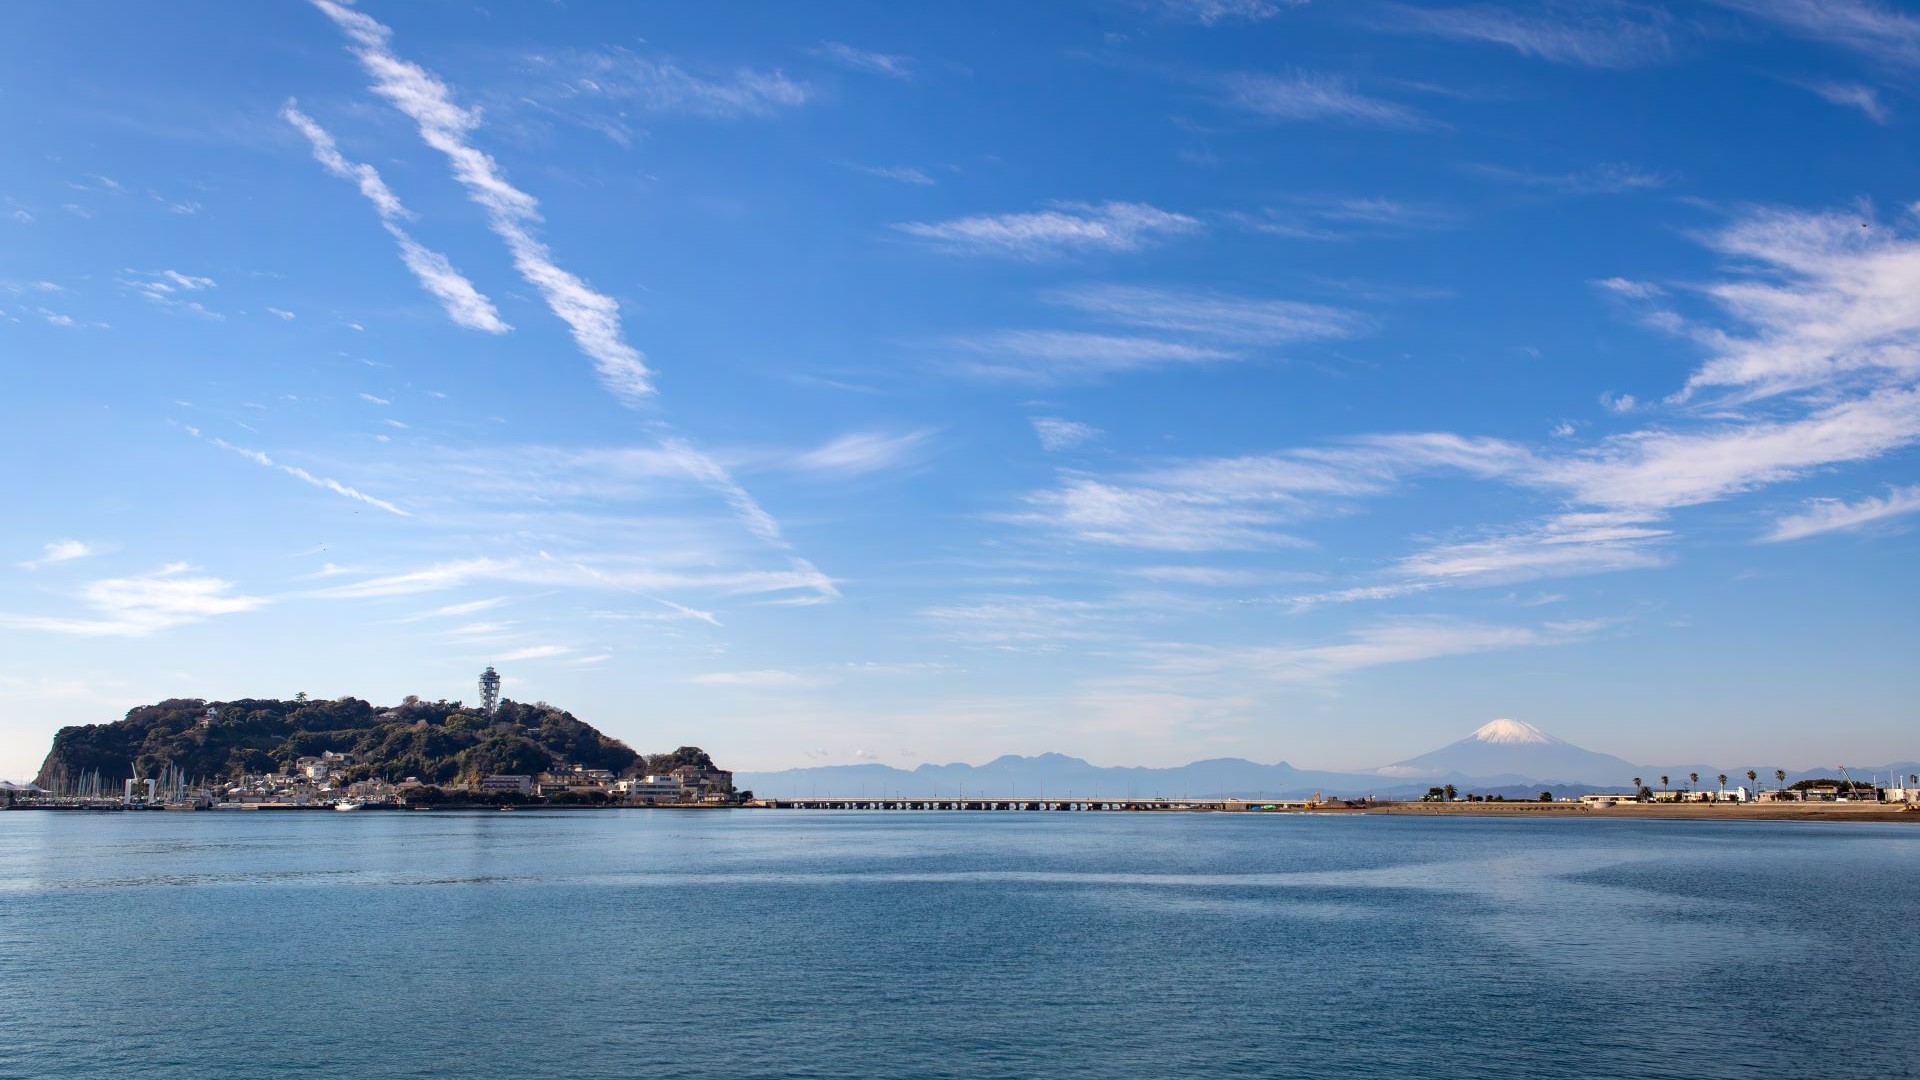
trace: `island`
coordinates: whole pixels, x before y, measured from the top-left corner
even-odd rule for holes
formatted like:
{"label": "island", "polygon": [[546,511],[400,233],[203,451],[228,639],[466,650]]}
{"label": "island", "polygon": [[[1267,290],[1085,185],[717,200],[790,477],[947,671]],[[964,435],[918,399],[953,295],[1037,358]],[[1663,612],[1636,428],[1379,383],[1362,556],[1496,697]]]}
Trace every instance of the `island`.
{"label": "island", "polygon": [[686,745],[667,753],[642,754],[556,706],[499,699],[491,667],[482,678],[482,704],[408,697],[385,708],[356,697],[321,698],[171,699],[133,708],[118,722],[60,728],[33,784],[43,805],[190,809],[253,808],[407,808],[466,805],[583,807],[654,806],[714,807],[739,805],[751,798],[700,748]]}

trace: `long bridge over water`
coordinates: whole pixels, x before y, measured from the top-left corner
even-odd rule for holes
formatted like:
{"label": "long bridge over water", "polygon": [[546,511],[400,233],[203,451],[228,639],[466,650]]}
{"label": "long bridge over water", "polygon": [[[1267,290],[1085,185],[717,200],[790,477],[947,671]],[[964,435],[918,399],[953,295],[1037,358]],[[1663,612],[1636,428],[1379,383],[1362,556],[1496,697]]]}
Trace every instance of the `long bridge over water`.
{"label": "long bridge over water", "polygon": [[1067,797],[1034,799],[904,796],[824,797],[757,799],[752,805],[770,809],[833,810],[1000,811],[1160,812],[1165,811],[1210,811],[1217,812],[1309,810],[1329,805],[1308,800],[1272,800]]}

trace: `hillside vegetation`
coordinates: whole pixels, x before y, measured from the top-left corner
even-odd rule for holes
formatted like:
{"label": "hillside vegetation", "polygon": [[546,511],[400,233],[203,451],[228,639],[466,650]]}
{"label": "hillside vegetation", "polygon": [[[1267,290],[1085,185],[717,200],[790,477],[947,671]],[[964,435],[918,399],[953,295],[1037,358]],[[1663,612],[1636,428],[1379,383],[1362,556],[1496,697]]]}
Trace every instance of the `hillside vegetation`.
{"label": "hillside vegetation", "polygon": [[170,763],[190,777],[213,779],[287,770],[300,758],[330,752],[352,754],[353,764],[345,769],[345,780],[417,778],[426,783],[452,783],[492,773],[536,774],[562,762],[628,775],[683,764],[712,764],[696,747],[646,758],[565,711],[548,705],[502,701],[492,717],[456,701],[426,701],[411,696],[398,706],[379,709],[362,699],[308,700],[303,695],[291,700],[254,699],[214,702],[197,699],[173,699],[132,709],[118,722],[62,728],[57,734],[35,782],[52,789],[96,770],[102,777],[153,776]]}

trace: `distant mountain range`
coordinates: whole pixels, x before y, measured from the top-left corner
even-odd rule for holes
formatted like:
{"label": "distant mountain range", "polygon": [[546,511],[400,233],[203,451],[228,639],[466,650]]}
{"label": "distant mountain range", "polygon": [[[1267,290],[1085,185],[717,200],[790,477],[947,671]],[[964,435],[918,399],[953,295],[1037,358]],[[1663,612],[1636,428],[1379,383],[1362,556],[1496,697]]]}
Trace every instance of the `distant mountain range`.
{"label": "distant mountain range", "polygon": [[1238,758],[1211,759],[1171,768],[1095,766],[1084,760],[1054,752],[1030,757],[1007,755],[978,766],[968,764],[922,765],[910,771],[877,764],[808,767],[775,772],[735,773],[735,784],[762,797],[793,798],[811,796],[901,795],[918,797],[961,796],[986,798],[1131,796],[1136,797],[1294,797],[1320,792],[1365,795],[1371,789],[1382,795],[1410,787],[1409,781],[1336,772],[1300,770],[1287,763],[1261,764]]}
{"label": "distant mountain range", "polygon": [[[1455,785],[1460,790],[1529,797],[1546,788],[1561,794],[1629,790],[1634,776],[1657,788],[1664,772],[1673,787],[1687,787],[1686,774],[1697,771],[1703,787],[1715,787],[1721,766],[1650,766],[1633,764],[1617,756],[1583,749],[1518,720],[1496,719],[1459,740],[1431,752],[1372,770],[1349,772],[1301,769],[1286,762],[1263,764],[1237,758],[1208,759],[1176,767],[1102,767],[1065,754],[1007,755],[984,764],[928,764],[909,770],[878,764],[838,765],[735,774],[736,785],[763,797],[894,795],[913,797],[961,796],[998,799],[1047,796],[1300,798],[1318,793],[1348,798],[1416,796],[1435,786]],[[1857,780],[1920,772],[1920,762],[1852,768]],[[1776,766],[1745,765],[1727,770],[1730,786],[1743,783],[1749,766],[1770,784]],[[1834,769],[1789,770],[1789,780],[1834,775]]]}

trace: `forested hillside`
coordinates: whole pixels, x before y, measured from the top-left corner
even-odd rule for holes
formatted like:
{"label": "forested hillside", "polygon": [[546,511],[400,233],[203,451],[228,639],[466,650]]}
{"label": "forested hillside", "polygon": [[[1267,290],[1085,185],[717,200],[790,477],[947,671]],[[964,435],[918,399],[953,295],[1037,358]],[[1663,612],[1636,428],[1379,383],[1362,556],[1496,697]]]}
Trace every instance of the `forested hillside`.
{"label": "forested hillside", "polygon": [[[130,710],[124,719],[105,724],[60,729],[35,782],[49,789],[96,770],[104,777],[153,776],[170,763],[191,777],[212,779],[287,769],[300,758],[330,751],[353,755],[345,778],[399,780],[411,776],[430,783],[447,783],[491,773],[534,774],[561,762],[629,774],[646,769],[648,760],[565,711],[548,705],[503,701],[492,716],[456,701],[426,701],[411,696],[398,706],[379,708],[362,699],[308,700],[302,695],[290,700],[254,699],[214,702],[197,699],[172,699]],[[656,767],[682,763],[680,757],[706,756],[691,747],[659,757]]]}

